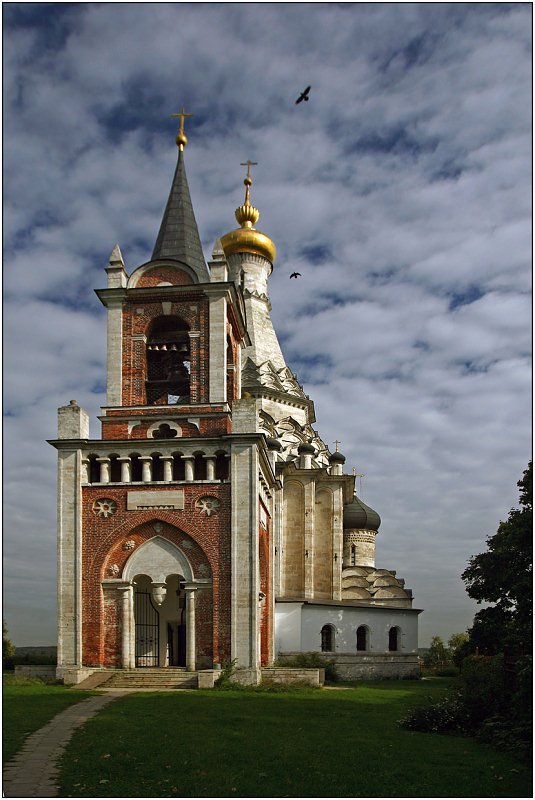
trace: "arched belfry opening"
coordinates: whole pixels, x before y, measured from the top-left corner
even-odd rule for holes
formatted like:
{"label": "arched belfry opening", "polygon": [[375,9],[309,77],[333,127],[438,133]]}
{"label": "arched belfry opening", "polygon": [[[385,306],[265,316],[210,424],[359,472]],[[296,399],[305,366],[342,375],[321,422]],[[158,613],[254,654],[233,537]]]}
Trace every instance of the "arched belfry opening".
{"label": "arched belfry opening", "polygon": [[148,405],[188,403],[190,396],[190,349],[189,326],[178,314],[168,316],[161,316],[152,321],[146,333],[146,399]]}

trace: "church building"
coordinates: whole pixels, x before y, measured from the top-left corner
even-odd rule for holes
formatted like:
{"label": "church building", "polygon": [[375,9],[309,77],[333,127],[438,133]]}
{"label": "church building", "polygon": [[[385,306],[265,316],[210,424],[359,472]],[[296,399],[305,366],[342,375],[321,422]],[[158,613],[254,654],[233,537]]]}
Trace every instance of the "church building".
{"label": "church building", "polygon": [[199,674],[235,660],[236,675],[245,683],[259,683],[264,668],[295,653],[315,651],[335,659],[341,678],[417,677],[418,609],[412,608],[412,593],[393,570],[375,568],[375,541],[381,518],[355,494],[355,476],[343,473],[345,459],[336,446],[333,453],[314,428],[314,405],[286,363],[270,318],[268,279],[274,268],[276,249],[270,238],[255,228],[260,215],[250,200],[251,180],[248,161],[244,202],[235,213],[239,227],[217,238],[210,260],[205,261],[186,178],[184,116],[182,108],[176,171],[151,259],[128,274],[117,244],[106,268],[107,286],[96,293],[107,310],[107,392],[99,439],[89,438],[89,415],[73,401],[58,409],[58,437],[50,442],[58,452],[58,678],[76,684],[98,670],[139,673],[163,669]]}

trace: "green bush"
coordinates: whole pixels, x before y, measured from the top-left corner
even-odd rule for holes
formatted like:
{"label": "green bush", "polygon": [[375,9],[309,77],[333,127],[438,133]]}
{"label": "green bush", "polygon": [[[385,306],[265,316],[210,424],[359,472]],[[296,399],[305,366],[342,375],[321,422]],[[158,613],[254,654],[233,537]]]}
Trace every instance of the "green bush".
{"label": "green bush", "polygon": [[234,686],[230,680],[230,678],[234,670],[237,660],[235,657],[231,662],[227,662],[223,663],[220,674],[214,683],[214,688],[220,689],[227,688]]}
{"label": "green bush", "polygon": [[399,720],[398,724],[404,729],[428,732],[447,733],[461,735],[466,732],[469,725],[468,713],[463,701],[462,695],[458,690],[443,696],[439,701],[412,709],[407,716]]}
{"label": "green bush", "polygon": [[336,669],[336,660],[327,658],[318,652],[310,651],[312,652],[297,653],[291,656],[287,656],[274,662],[273,667],[306,668],[318,668],[325,669],[325,677],[326,681],[337,682],[339,679]]}
{"label": "green bush", "polygon": [[488,717],[503,712],[506,701],[506,695],[504,691],[504,675],[503,654],[492,656],[471,655],[464,659],[460,678],[464,702],[468,710],[472,726],[477,727]]}
{"label": "green bush", "polygon": [[505,690],[503,655],[491,656],[469,656],[463,662],[458,688],[437,702],[413,709],[398,723],[401,727],[412,730],[473,736],[499,749],[513,750],[519,757],[527,757],[531,751],[532,719],[531,707],[532,661],[530,657],[524,657],[518,660],[516,666],[516,688],[513,692]]}

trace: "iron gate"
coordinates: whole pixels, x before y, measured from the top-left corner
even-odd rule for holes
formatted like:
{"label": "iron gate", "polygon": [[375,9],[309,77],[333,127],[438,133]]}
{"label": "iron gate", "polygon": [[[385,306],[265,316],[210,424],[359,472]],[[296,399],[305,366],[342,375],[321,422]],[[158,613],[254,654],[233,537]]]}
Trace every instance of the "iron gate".
{"label": "iron gate", "polygon": [[152,601],[151,591],[136,590],[134,594],[135,634],[135,653],[136,667],[159,667],[159,614]]}

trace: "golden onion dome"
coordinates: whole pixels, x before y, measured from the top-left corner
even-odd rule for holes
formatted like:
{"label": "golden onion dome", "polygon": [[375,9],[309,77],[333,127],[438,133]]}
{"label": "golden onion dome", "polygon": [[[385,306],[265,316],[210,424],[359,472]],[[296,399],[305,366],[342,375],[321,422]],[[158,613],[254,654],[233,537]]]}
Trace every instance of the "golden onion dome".
{"label": "golden onion dome", "polygon": [[221,237],[221,244],[226,257],[236,252],[251,252],[260,255],[273,262],[276,256],[276,247],[270,238],[259,231],[255,230],[254,226],[259,219],[260,211],[250,204],[250,188],[252,181],[249,175],[249,167],[254,162],[247,162],[248,170],[247,176],[244,181],[246,192],[244,204],[235,210],[235,216],[241,227],[228,233]]}

